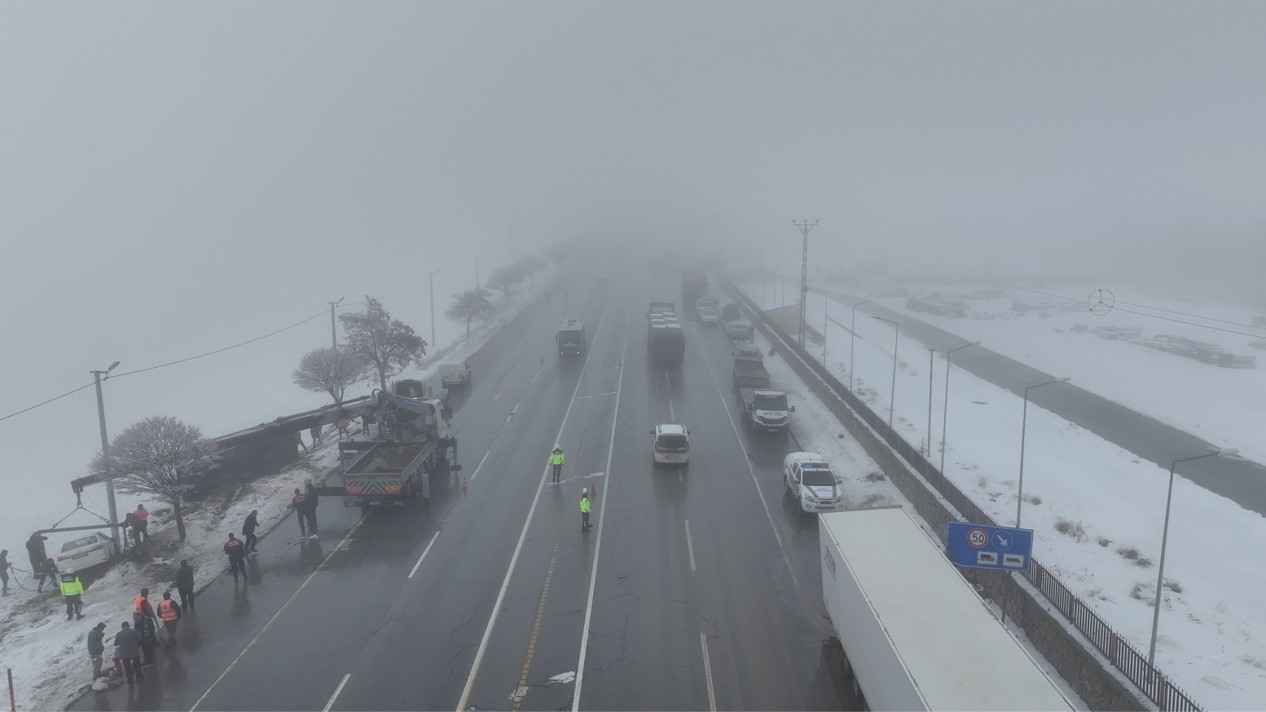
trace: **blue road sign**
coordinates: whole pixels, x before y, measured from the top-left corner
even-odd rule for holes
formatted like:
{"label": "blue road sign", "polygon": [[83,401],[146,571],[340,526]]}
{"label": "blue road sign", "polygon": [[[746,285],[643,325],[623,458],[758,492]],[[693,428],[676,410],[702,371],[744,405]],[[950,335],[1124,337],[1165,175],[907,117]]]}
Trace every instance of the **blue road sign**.
{"label": "blue road sign", "polygon": [[947,523],[947,537],[946,554],[950,561],[958,566],[1011,571],[1027,571],[1030,565],[1033,537],[1033,530],[992,526],[951,521]]}

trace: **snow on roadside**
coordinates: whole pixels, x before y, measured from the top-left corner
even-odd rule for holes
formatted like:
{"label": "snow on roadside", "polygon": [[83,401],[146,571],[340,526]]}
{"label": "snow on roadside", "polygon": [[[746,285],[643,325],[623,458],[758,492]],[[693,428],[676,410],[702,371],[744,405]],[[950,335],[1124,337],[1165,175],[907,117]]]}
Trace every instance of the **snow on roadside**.
{"label": "snow on roadside", "polygon": [[[12,596],[0,598],[0,659],[12,670],[19,710],[63,709],[87,689],[92,666],[86,651],[86,635],[97,622],[107,622],[107,644],[123,620],[130,621],[132,601],[141,588],[148,587],[155,605],[164,591],[174,590],[174,577],[181,559],[193,566],[196,586],[200,589],[228,570],[222,547],[229,531],[240,532],[242,522],[252,509],[258,510],[259,530],[264,537],[289,514],[290,491],[310,480],[318,482],[337,465],[338,448],[330,438],[278,474],[260,478],[229,492],[214,492],[207,500],[186,506],[187,540],[179,543],[169,507],[151,505],[151,541],[142,545],[142,559],[119,562],[86,587],[82,620],[65,621],[65,604],[55,584],[39,595],[21,588],[34,580],[27,574],[11,575]],[[409,370],[401,377],[430,379],[438,362],[464,360],[485,344],[547,288],[554,270],[550,269],[536,279],[536,285],[494,299],[495,314],[457,341],[432,353],[424,366]],[[9,552],[19,568],[25,563],[25,552]]]}

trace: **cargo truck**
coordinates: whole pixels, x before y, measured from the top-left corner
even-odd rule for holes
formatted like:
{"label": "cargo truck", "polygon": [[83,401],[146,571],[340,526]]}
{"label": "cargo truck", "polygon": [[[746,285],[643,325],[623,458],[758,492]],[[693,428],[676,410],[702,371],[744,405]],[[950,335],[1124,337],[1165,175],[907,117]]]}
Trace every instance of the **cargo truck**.
{"label": "cargo truck", "polygon": [[679,363],[684,359],[685,343],[685,334],[676,314],[674,304],[670,302],[651,302],[647,314],[647,331],[648,355],[654,362],[665,364]]}
{"label": "cargo truck", "polygon": [[825,608],[844,654],[841,672],[861,699],[859,709],[884,710],[1072,710],[1072,704],[1026,650],[995,617],[978,594],[947,559],[942,549],[900,506],[820,513],[819,528],[821,575]]}
{"label": "cargo truck", "polygon": [[759,347],[752,345],[741,346],[734,352],[733,371],[733,385],[736,398],[742,408],[745,420],[754,430],[782,434],[789,433],[790,413],[794,412],[794,406],[788,405],[786,394],[771,387],[771,379],[763,363],[763,355]]}
{"label": "cargo truck", "polygon": [[456,455],[456,438],[449,433],[444,416],[446,407],[439,398],[414,398],[391,394],[380,394],[382,406],[378,413],[384,440],[340,442],[340,454],[360,452],[342,474],[342,493],[345,506],[363,506],[402,505],[413,499],[430,499],[430,476],[446,467],[451,471],[461,470],[454,462]]}
{"label": "cargo truck", "polygon": [[556,337],[560,356],[579,356],[585,353],[586,345],[586,337],[584,324],[576,319],[567,319],[561,324]]}

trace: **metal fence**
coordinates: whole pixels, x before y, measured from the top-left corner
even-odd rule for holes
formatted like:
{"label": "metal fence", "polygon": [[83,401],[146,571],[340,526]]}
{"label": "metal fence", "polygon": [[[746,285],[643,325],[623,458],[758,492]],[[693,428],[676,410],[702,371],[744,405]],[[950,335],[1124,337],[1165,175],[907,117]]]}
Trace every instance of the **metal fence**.
{"label": "metal fence", "polygon": [[[1031,568],[1022,574],[1062,615],[1142,693],[1162,710],[1182,712],[1200,712],[1201,707],[1154,666],[1126,640],[1119,635],[1085,603],[1036,560],[1031,558]],[[919,450],[908,443],[877,414],[833,375],[758,307],[740,290],[723,278],[722,285],[737,301],[742,302],[764,328],[781,342],[781,346],[793,352],[833,394],[847,405],[903,460],[970,523],[997,525],[995,521],[943,475]]]}

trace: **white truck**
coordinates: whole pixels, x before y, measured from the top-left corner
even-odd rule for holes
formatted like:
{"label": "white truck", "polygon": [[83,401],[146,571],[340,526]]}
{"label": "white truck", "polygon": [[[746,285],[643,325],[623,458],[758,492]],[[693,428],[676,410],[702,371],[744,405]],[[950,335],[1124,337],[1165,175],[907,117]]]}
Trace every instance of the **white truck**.
{"label": "white truck", "polygon": [[943,551],[900,506],[819,514],[819,528],[824,605],[844,651],[844,669],[866,710],[1071,710],[1072,704],[1020,643],[1001,624],[972,587],[948,560]]}
{"label": "white truck", "polygon": [[443,387],[450,388],[465,386],[469,386],[471,379],[471,369],[468,362],[464,362],[459,364],[449,363],[439,365],[437,369]]}

